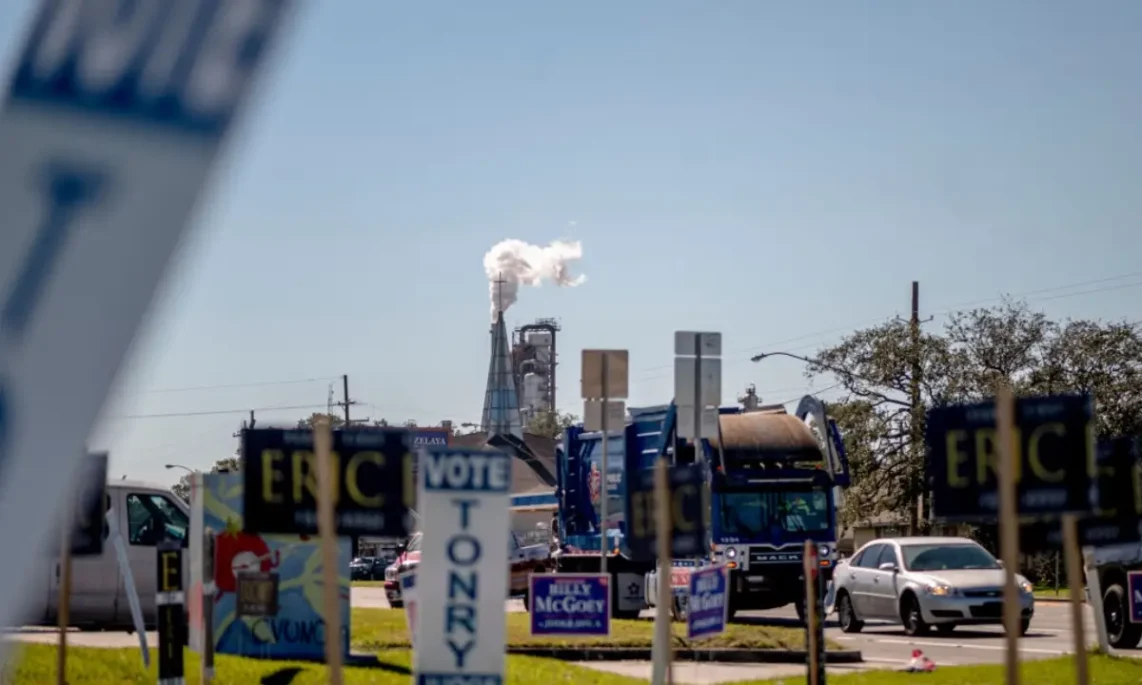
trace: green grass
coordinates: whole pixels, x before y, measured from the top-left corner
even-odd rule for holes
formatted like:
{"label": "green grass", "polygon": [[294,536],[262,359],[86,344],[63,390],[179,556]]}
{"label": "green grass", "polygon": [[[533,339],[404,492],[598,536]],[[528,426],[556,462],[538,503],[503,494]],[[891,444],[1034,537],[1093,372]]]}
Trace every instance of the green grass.
{"label": "green grass", "polygon": [[1065,587],[1061,587],[1057,594],[1053,587],[1040,587],[1034,587],[1033,594],[1036,599],[1046,599],[1051,600],[1055,599],[1062,600],[1066,600],[1070,598],[1070,594],[1069,589]]}
{"label": "green grass", "polygon": [[[150,671],[143,668],[138,649],[68,648],[67,682],[71,685],[107,685],[154,684],[157,680],[154,650]],[[506,683],[513,685],[629,685],[645,684],[643,680],[608,674],[559,661],[526,657],[508,657]],[[219,656],[216,661],[214,685],[254,685],[270,674],[292,667],[301,671],[290,681],[291,685],[315,685],[328,683],[327,670],[321,665]],[[0,685],[47,685],[56,681],[57,648],[49,645],[25,645],[17,648],[20,653],[0,677]],[[410,675],[375,669],[345,668],[343,681],[348,685],[408,685]],[[186,683],[196,685],[201,682],[197,654],[186,651]],[[378,656],[384,663],[411,668],[411,655],[408,651],[384,652]]]}
{"label": "green grass", "polygon": [[[653,638],[653,622],[649,620],[624,620],[612,619],[610,637],[561,637],[544,636],[534,637],[530,635],[530,615],[523,612],[508,612],[507,617],[507,647],[539,646],[651,647]],[[381,609],[353,609],[351,639],[354,651],[373,652],[389,649],[407,649],[409,645],[403,610]],[[795,628],[730,624],[722,635],[702,641],[701,647],[773,649],[804,649],[804,630]],[[679,622],[672,625],[676,646],[687,646],[685,625]]]}
{"label": "green grass", "polygon": [[[921,674],[880,671],[843,675],[829,675],[829,683],[840,685],[914,685],[919,682],[928,685],[961,685],[966,682],[975,685],[1002,685],[1006,682],[1005,667],[1001,665],[960,666],[939,668],[935,672]],[[1129,658],[1120,658],[1092,655],[1090,661],[1090,682],[1099,685],[1136,685],[1142,681],[1142,661]],[[1069,658],[1029,661],[1021,663],[1022,682],[1031,685],[1072,685],[1075,681],[1073,659]],[[755,685],[783,683],[790,685],[801,682],[798,676],[734,684],[739,685]]]}

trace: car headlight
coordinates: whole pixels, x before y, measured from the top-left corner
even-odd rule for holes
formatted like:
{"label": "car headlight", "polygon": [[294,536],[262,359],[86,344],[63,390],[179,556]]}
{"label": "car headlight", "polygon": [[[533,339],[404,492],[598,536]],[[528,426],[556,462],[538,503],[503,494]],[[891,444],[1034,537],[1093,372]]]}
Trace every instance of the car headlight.
{"label": "car headlight", "polygon": [[384,573],[386,581],[394,581],[396,578],[396,570],[392,568],[387,568]]}
{"label": "car headlight", "polygon": [[1021,580],[1018,585],[1023,594],[1033,594],[1033,588],[1032,584],[1025,580]]}
{"label": "car headlight", "polygon": [[726,549],[725,554],[726,558],[733,559],[737,557],[737,552],[736,548],[731,547]]}
{"label": "car headlight", "polygon": [[946,585],[934,585],[927,588],[928,594],[935,596],[950,596],[955,594],[955,589]]}
{"label": "car headlight", "polygon": [[830,555],[831,551],[830,546],[822,544],[819,547],[818,551],[820,558],[826,558]]}

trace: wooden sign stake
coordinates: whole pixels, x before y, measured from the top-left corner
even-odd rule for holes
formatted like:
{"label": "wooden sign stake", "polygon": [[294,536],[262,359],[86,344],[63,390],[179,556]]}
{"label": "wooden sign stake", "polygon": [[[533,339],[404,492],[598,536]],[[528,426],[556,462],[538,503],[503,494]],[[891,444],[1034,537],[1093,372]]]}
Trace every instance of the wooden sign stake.
{"label": "wooden sign stake", "polygon": [[334,474],[332,461],[332,436],[328,417],[320,417],[314,424],[313,434],[315,458],[317,463],[318,507],[318,528],[321,548],[324,597],[325,653],[330,685],[342,685],[342,656],[340,634],[338,561],[335,519],[335,501]]}
{"label": "wooden sign stake", "polygon": [[1001,548],[1005,571],[1004,600],[1004,619],[1006,650],[1006,685],[1020,685],[1020,679],[1018,646],[1020,637],[1021,605],[1016,579],[1016,570],[1019,560],[1019,539],[1016,479],[1016,456],[1018,452],[1014,421],[1014,401],[1011,388],[1005,381],[998,384],[995,402],[999,464],[998,482],[1000,535]]}
{"label": "wooden sign stake", "polygon": [[1066,568],[1069,591],[1074,645],[1076,680],[1077,685],[1089,685],[1089,666],[1083,618],[1083,593],[1084,586],[1081,555],[1079,545],[1077,518],[1075,514],[1063,514],[1062,527]]}
{"label": "wooden sign stake", "polygon": [[72,567],[71,552],[71,510],[68,506],[64,519],[60,559],[60,579],[57,597],[57,606],[59,633],[59,644],[57,658],[57,685],[66,685],[67,637],[70,620],[70,599]]}
{"label": "wooden sign stake", "polygon": [[656,542],[658,551],[659,564],[655,622],[654,651],[655,662],[652,671],[654,685],[672,684],[672,660],[673,652],[671,628],[672,586],[672,538],[671,501],[668,466],[665,458],[660,458],[655,465]]}
{"label": "wooden sign stake", "polygon": [[803,548],[803,568],[804,580],[807,634],[806,647],[808,654],[808,685],[825,685],[818,682],[818,665],[819,647],[817,643],[817,626],[818,616],[816,604],[817,600],[817,589],[816,574],[820,570],[813,565],[819,565],[816,559],[816,548],[813,540],[805,540]]}

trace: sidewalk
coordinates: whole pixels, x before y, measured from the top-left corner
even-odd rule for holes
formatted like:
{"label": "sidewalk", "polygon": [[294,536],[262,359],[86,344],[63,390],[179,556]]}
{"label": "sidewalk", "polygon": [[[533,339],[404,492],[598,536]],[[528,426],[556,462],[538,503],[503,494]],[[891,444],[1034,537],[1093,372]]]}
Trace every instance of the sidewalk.
{"label": "sidewalk", "polygon": [[[806,666],[802,664],[734,664],[685,661],[673,663],[673,681],[679,685],[717,685],[745,680],[780,678],[786,677],[791,678],[790,685],[802,682],[806,675]],[[600,671],[650,680],[652,673],[651,662],[583,662],[576,664]],[[879,669],[892,669],[903,668],[908,662],[903,660],[898,663],[881,662],[828,666],[828,674],[841,675]]]}

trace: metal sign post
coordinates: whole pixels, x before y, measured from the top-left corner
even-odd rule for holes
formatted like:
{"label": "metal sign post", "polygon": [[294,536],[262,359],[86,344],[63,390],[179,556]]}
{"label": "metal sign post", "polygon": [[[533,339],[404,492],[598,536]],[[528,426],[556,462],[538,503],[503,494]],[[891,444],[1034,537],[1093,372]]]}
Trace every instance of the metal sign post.
{"label": "metal sign post", "polygon": [[669,468],[665,458],[657,460],[654,470],[654,494],[656,526],[656,539],[659,561],[657,577],[657,593],[652,650],[652,685],[672,684],[672,657],[673,653],[671,637],[672,571],[672,545],[671,534],[673,529],[669,475]]}
{"label": "metal sign post", "polygon": [[1020,634],[1021,606],[1016,579],[1017,567],[1019,558],[1017,485],[1016,476],[1018,446],[1014,418],[1014,401],[1011,388],[1007,383],[1001,383],[997,389],[995,405],[997,436],[999,456],[998,495],[1001,551],[1005,568],[1004,607],[1003,613],[1006,645],[1006,676],[1008,685],[1017,685],[1021,682],[1018,645]]}
{"label": "metal sign post", "polygon": [[58,593],[58,608],[59,640],[57,670],[57,685],[66,685],[67,633],[70,621],[69,617],[72,567],[71,551],[72,543],[71,537],[72,528],[68,524],[71,510],[68,506],[64,520],[59,566],[60,577]]}
{"label": "metal sign post", "polygon": [[[629,352],[625,350],[584,349],[582,353],[582,366],[581,396],[585,400],[584,417],[584,428],[588,431],[600,431],[604,434],[601,443],[599,528],[601,540],[600,574],[607,574],[607,560],[609,552],[609,461],[608,454],[609,432],[613,427],[622,425],[625,420],[625,400],[628,396]],[[613,407],[617,416],[611,417]],[[621,400],[612,405],[611,400]]]}
{"label": "metal sign post", "polygon": [[174,541],[161,543],[157,548],[157,590],[156,598],[158,617],[159,658],[158,669],[158,685],[183,685],[185,681],[184,649],[186,640],[186,627],[183,567],[183,555],[181,545]]}
{"label": "metal sign post", "polygon": [[201,676],[203,685],[210,685],[214,677],[214,658],[215,642],[213,626],[213,618],[216,589],[215,584],[215,531],[211,528],[206,528],[203,537],[203,578],[201,583],[202,591],[202,601],[203,643],[201,653]]}

